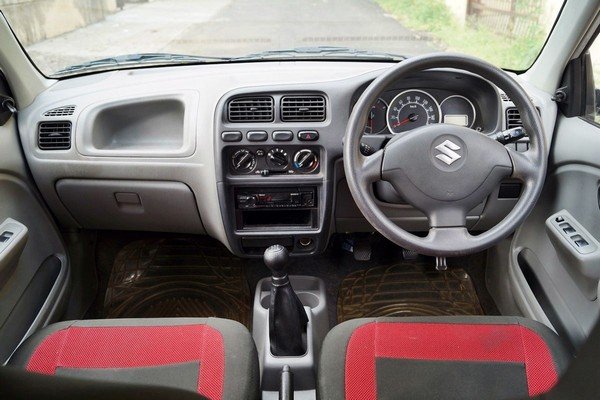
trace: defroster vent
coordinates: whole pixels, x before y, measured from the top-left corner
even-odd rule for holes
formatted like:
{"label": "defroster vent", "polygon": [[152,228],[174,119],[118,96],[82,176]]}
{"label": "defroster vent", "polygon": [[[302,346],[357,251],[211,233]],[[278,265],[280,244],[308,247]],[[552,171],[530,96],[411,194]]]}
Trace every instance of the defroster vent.
{"label": "defroster vent", "polygon": [[325,97],[321,95],[288,95],[281,98],[281,119],[285,122],[315,122],[324,121],[326,118],[326,104]]}
{"label": "defroster vent", "polygon": [[38,127],[38,145],[41,150],[60,150],[69,149],[71,146],[71,140],[72,124],[68,121],[46,121],[40,123]]}
{"label": "defroster vent", "polygon": [[255,97],[248,97],[236,98],[228,102],[228,118],[229,122],[272,122],[274,119],[274,101],[272,97],[268,96],[257,96]]}
{"label": "defroster vent", "polygon": [[51,117],[64,116],[69,116],[73,115],[75,110],[75,106],[73,105],[67,105],[69,106],[64,106],[56,108],[47,111],[42,115]]}

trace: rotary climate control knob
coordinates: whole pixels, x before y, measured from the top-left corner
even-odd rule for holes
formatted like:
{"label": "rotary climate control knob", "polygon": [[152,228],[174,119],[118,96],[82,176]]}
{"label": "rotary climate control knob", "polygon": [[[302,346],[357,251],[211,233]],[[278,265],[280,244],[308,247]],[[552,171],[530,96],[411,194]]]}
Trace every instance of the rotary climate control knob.
{"label": "rotary climate control knob", "polygon": [[266,157],[267,163],[270,168],[281,170],[286,168],[289,164],[289,160],[288,155],[286,151],[280,148],[273,148],[268,152]]}
{"label": "rotary climate control knob", "polygon": [[234,153],[231,159],[232,165],[234,170],[238,172],[249,172],[253,170],[256,166],[256,158],[254,154],[250,151],[246,149],[240,149]]}
{"label": "rotary climate control knob", "polygon": [[315,171],[319,165],[319,159],[316,153],[309,149],[301,149],[294,155],[293,164],[294,169],[302,173],[309,173]]}

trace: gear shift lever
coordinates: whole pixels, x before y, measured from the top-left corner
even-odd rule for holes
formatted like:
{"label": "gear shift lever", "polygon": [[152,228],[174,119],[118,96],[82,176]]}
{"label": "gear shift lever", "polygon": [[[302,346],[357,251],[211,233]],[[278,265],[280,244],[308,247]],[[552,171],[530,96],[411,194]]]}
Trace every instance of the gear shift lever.
{"label": "gear shift lever", "polygon": [[273,245],[266,249],[263,256],[263,260],[266,266],[271,270],[272,276],[275,280],[287,279],[287,270],[289,259],[289,254],[287,250],[284,246],[276,244],[278,245]]}
{"label": "gear shift lever", "polygon": [[306,352],[305,337],[308,320],[304,307],[291,286],[287,273],[289,254],[286,248],[280,245],[274,245],[266,249],[263,258],[265,265],[271,270],[272,276],[271,294],[269,308],[269,331],[271,346],[271,353],[276,356],[300,356]]}

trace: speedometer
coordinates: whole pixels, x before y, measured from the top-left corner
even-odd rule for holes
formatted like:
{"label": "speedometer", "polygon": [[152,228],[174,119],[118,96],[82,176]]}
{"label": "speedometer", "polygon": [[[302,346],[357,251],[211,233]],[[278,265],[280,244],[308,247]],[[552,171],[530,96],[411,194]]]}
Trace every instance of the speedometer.
{"label": "speedometer", "polygon": [[420,90],[408,90],[400,93],[393,99],[388,108],[387,119],[388,128],[393,134],[407,131],[412,129],[432,123],[438,123],[440,120],[441,111],[438,103],[431,95],[424,91]]}

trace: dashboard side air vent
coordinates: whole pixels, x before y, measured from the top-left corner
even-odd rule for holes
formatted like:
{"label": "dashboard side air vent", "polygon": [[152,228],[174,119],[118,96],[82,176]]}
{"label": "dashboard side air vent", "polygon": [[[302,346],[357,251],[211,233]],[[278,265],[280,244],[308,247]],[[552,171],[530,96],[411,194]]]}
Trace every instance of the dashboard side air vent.
{"label": "dashboard side air vent", "polygon": [[268,96],[258,96],[254,97],[242,97],[233,99],[229,101],[227,108],[228,122],[272,122],[274,119],[274,101],[272,97]]}
{"label": "dashboard side air vent", "polygon": [[517,127],[522,127],[523,125],[521,119],[520,113],[516,107],[510,107],[506,109],[506,129],[509,129]]}
{"label": "dashboard side air vent", "polygon": [[281,100],[281,119],[285,122],[315,122],[324,121],[326,118],[326,106],[325,97],[321,95],[294,95],[292,96],[283,96]]}
{"label": "dashboard side air vent", "polygon": [[40,123],[38,127],[38,145],[41,150],[63,150],[71,148],[71,140],[72,124],[68,121],[46,121]]}
{"label": "dashboard side air vent", "polygon": [[64,106],[56,108],[47,111],[42,115],[49,117],[56,117],[69,116],[73,115],[75,110],[75,106],[73,105],[67,105],[69,106]]}

